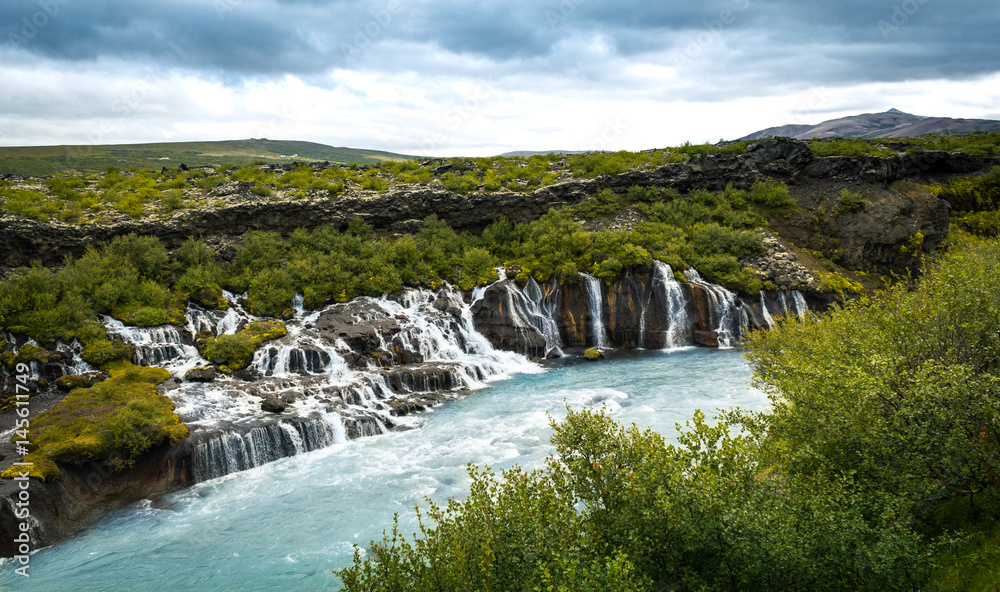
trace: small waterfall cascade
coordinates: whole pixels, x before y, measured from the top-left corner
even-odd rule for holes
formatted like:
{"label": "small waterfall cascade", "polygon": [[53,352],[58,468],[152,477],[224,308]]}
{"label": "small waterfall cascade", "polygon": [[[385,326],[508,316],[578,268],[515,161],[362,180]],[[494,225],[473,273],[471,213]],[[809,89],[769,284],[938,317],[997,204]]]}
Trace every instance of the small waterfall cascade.
{"label": "small waterfall cascade", "polygon": [[345,433],[339,418],[310,418],[298,421],[282,421],[252,428],[243,434],[232,431],[225,431],[210,437],[195,448],[192,460],[192,467],[196,481],[204,481],[231,473],[250,469],[278,459],[326,447],[346,439]]}
{"label": "small waterfall cascade", "polygon": [[597,277],[584,273],[580,273],[580,275],[588,305],[588,311],[592,320],[593,338],[595,347],[599,349],[610,349],[610,342],[605,327],[603,317],[603,310],[602,295],[600,281]]}
{"label": "small waterfall cascade", "polygon": [[176,327],[169,325],[150,327],[140,327],[130,326],[110,317],[100,318],[107,330],[108,335],[118,339],[132,346],[134,350],[133,361],[136,365],[164,367],[174,373],[181,372],[194,366],[200,359],[197,348],[187,343],[180,330]]}
{"label": "small waterfall cascade", "polygon": [[495,379],[514,373],[538,372],[537,367],[520,354],[494,349],[487,339],[475,329],[470,306],[463,301],[460,294],[449,286],[436,293],[426,289],[409,289],[396,300],[387,298],[367,299],[374,310],[378,310],[384,315],[397,320],[402,330],[390,339],[380,335],[380,339],[387,348],[391,343],[419,353],[424,362],[452,363],[465,388],[476,389],[484,387],[483,380]]}
{"label": "small waterfall cascade", "polygon": [[809,311],[803,292],[796,290],[783,290],[778,293],[775,299],[769,298],[764,292],[760,293],[761,320],[766,327],[773,328],[776,324],[775,315],[782,317],[794,317],[803,322]]}
{"label": "small waterfall cascade", "polygon": [[246,324],[260,319],[249,313],[239,303],[239,298],[230,292],[224,291],[223,296],[231,304],[225,311],[215,310],[207,310],[189,303],[186,314],[187,322],[186,328],[191,335],[195,335],[200,332],[206,330],[210,331],[215,335],[234,334]]}
{"label": "small waterfall cascade", "polygon": [[705,282],[696,270],[690,268],[682,272],[689,283],[699,285],[708,294],[709,306],[710,324],[718,336],[719,348],[731,348],[739,337],[737,321],[737,315],[744,316],[746,311],[742,314],[737,310],[735,294],[722,286]]}
{"label": "small waterfall cascade", "polygon": [[763,319],[767,327],[770,328],[774,327],[775,321],[768,309],[767,299],[763,291],[759,293],[760,299],[760,306],[762,313]]}
{"label": "small waterfall cascade", "polygon": [[[407,416],[408,401],[433,393],[482,388],[487,381],[522,372],[538,372],[542,370],[520,354],[496,350],[474,327],[470,308],[458,291],[448,286],[438,291],[412,289],[379,298],[364,297],[311,312],[304,309],[300,296],[291,303],[293,314],[285,323],[288,335],[261,345],[242,375],[218,376],[212,383],[181,382],[168,392],[182,421],[190,427],[196,439],[193,462],[197,481],[210,479],[350,439],[381,434],[394,425],[419,426],[419,418]],[[235,304],[225,313],[190,307],[188,330],[210,330],[217,334],[237,330],[241,325],[257,319]],[[287,410],[278,415],[261,410],[261,401],[272,396],[284,402]],[[422,409],[439,399],[415,403],[413,409]]]}
{"label": "small waterfall cascade", "polygon": [[[541,287],[532,277],[522,289],[514,282],[508,282],[501,284],[504,288],[510,303],[510,315],[517,325],[528,330],[534,328],[542,335],[545,341],[545,349],[543,357],[550,357],[550,353],[556,356],[562,356],[562,343],[556,318],[558,313],[557,308],[558,302],[556,297],[546,297]],[[478,299],[474,298],[473,303]]]}
{"label": "small waterfall cascade", "polygon": [[529,322],[541,332],[546,342],[546,357],[551,352],[555,351],[558,355],[562,355],[561,348],[562,344],[556,319],[558,313],[557,308],[557,301],[553,298],[547,299],[538,283],[531,277],[523,290]]}
{"label": "small waterfall cascade", "polygon": [[681,283],[674,277],[672,268],[667,264],[660,261],[654,261],[653,286],[663,291],[666,305],[666,314],[668,325],[664,347],[669,348],[690,346],[693,341],[690,317],[688,313],[688,303],[685,297]]}
{"label": "small waterfall cascade", "polygon": [[255,352],[253,360],[249,365],[249,370],[264,376],[319,375],[327,376],[339,381],[347,376],[349,372],[347,363],[334,346],[326,344],[314,336],[305,335],[287,337],[270,344],[266,344]]}
{"label": "small waterfall cascade", "polygon": [[797,290],[791,290],[787,291],[781,291],[779,295],[779,303],[786,314],[797,316],[801,320],[805,320],[806,313],[808,309],[803,294]]}

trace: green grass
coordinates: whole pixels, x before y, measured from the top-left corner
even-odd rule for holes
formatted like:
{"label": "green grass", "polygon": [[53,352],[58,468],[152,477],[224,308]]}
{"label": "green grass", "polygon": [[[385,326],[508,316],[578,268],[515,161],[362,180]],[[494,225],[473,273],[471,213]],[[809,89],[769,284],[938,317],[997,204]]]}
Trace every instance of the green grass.
{"label": "green grass", "polygon": [[183,163],[190,167],[203,166],[219,166],[223,164],[248,165],[254,162],[288,163],[294,160],[314,162],[353,163],[367,164],[414,157],[381,151],[339,148],[311,142],[263,140],[235,140],[233,141],[164,143],[119,145],[77,146],[0,147],[0,174],[10,173],[31,176],[55,175],[70,172],[99,172],[112,165],[122,169],[176,167]]}
{"label": "green grass", "polygon": [[960,152],[981,158],[994,158],[1000,155],[1000,132],[977,132],[970,134],[940,134],[911,137],[866,139],[862,138],[828,138],[807,140],[807,145],[819,156],[893,156],[899,153],[892,145],[909,144],[906,153],[913,155],[918,155],[929,150],[940,150],[950,152]]}
{"label": "green grass", "polygon": [[[59,474],[57,463],[80,464],[90,461],[107,461],[116,471],[130,467],[140,455],[156,444],[167,441],[176,444],[188,435],[188,430],[174,412],[173,401],[157,393],[157,385],[169,378],[169,372],[160,368],[137,367],[126,361],[118,361],[103,367],[112,374],[110,379],[85,389],[75,389],[49,411],[32,420],[29,438],[32,450],[24,459],[35,464],[30,470],[31,477],[47,480]],[[0,475],[5,478],[15,477],[18,473],[12,468]]]}

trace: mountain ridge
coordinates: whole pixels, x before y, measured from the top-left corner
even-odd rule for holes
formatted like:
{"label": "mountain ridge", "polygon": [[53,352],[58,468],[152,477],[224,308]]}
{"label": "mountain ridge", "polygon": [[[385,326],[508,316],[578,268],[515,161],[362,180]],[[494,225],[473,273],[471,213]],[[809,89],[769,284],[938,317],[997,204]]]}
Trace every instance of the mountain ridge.
{"label": "mountain ridge", "polygon": [[979,131],[1000,131],[1000,121],[996,120],[941,117],[930,117],[911,114],[893,108],[887,111],[879,113],[869,113],[833,119],[816,124],[792,124],[767,128],[739,138],[739,140],[750,140],[782,136],[797,139],[827,138],[832,137],[865,138],[889,138],[908,137],[944,133],[969,133]]}

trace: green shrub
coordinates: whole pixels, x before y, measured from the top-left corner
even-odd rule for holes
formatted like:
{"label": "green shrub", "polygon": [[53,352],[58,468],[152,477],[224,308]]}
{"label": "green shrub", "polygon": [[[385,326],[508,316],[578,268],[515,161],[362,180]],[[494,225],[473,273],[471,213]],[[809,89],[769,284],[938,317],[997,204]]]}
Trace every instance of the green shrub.
{"label": "green shrub", "polygon": [[752,202],[761,205],[767,210],[777,213],[789,213],[793,211],[797,208],[797,201],[789,195],[787,185],[783,183],[764,180],[758,180],[753,185],[748,195],[748,199]]}
{"label": "green shrub", "polygon": [[859,194],[852,192],[847,189],[843,189],[838,198],[838,206],[836,209],[836,213],[841,214],[855,211],[864,207],[865,201],[863,197]]}
{"label": "green shrub", "polygon": [[574,215],[586,220],[594,220],[616,214],[622,209],[623,205],[621,199],[612,191],[605,189],[590,198],[571,208],[570,212]]}

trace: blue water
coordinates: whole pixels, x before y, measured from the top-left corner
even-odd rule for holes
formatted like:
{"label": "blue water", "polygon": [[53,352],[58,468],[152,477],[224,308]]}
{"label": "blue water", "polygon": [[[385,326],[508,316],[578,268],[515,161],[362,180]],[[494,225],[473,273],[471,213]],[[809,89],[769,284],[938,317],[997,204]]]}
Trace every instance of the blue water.
{"label": "blue water", "polygon": [[644,352],[600,362],[558,365],[541,374],[517,376],[423,414],[420,429],[351,441],[201,484],[152,502],[146,501],[117,512],[90,526],[85,533],[32,555],[29,580],[13,574],[14,565],[9,561],[0,566],[0,590],[74,591],[305,590],[338,590],[340,584],[330,571],[350,564],[354,544],[364,547],[391,524],[393,513],[399,513],[403,533],[416,531],[412,505],[423,504],[425,495],[439,502],[463,494],[467,487],[466,464],[473,463],[500,467],[538,465],[550,451],[548,415],[564,416],[566,403],[574,408],[606,404],[618,421],[652,427],[672,440],[675,423],[689,419],[696,408],[707,412],[737,406],[760,410],[767,403],[763,394],[749,387],[750,370],[736,351],[691,349],[671,352]]}

